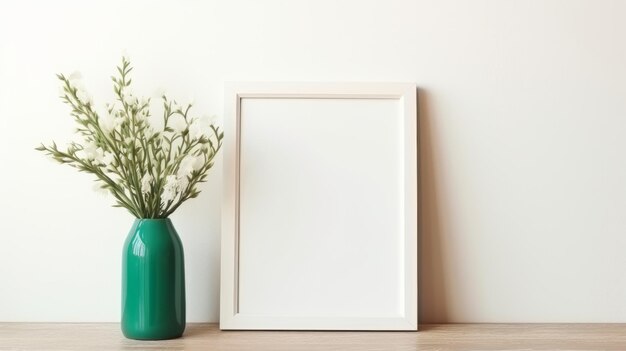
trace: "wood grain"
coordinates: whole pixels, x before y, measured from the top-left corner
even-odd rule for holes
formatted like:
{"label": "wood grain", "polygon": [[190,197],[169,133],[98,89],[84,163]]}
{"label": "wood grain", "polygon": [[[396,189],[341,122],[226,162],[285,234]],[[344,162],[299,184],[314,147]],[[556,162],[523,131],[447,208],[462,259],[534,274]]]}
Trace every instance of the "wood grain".
{"label": "wood grain", "polygon": [[0,350],[211,350],[216,351],[251,350],[260,351],[339,350],[343,351],[358,350],[362,351],[385,350],[403,351],[408,350],[444,351],[475,350],[626,350],[626,324],[466,324],[420,325],[420,332],[318,332],[284,331],[220,331],[216,324],[189,324],[183,338],[164,341],[138,341],[125,339],[121,333],[118,324],[95,324],[85,323],[75,324],[53,323],[0,323]]}

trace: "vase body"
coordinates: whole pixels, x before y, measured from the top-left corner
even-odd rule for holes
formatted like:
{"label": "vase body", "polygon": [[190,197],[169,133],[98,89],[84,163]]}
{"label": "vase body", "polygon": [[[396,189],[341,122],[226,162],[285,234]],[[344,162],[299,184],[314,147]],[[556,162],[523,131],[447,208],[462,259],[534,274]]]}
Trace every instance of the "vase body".
{"label": "vase body", "polygon": [[171,219],[136,219],[125,242],[123,252],[122,313],[121,325],[123,334],[129,339],[158,340],[181,337],[185,329],[186,317],[184,264],[184,255],[182,243],[170,220]]}

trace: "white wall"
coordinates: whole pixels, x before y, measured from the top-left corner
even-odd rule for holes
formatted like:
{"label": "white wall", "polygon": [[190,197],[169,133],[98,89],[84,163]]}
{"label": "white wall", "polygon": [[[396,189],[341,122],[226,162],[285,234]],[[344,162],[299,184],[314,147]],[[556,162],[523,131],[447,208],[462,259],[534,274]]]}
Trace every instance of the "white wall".
{"label": "white wall", "polygon": [[[157,87],[165,87],[170,94],[184,98],[194,95],[199,111],[222,114],[222,82],[229,80],[305,81],[408,81],[420,85],[421,163],[420,312],[421,322],[626,322],[626,96],[626,1],[446,1],[374,0],[246,1],[108,1],[90,5],[88,1],[4,2],[0,5],[0,239],[0,321],[117,321],[120,315],[120,272],[122,244],[133,219],[122,210],[109,208],[110,200],[91,192],[91,177],[50,162],[32,149],[41,141],[68,140],[73,125],[65,107],[58,99],[55,73],[80,70],[98,103],[112,96],[109,78],[125,49],[133,60],[138,89],[148,95]],[[218,296],[221,163],[217,164],[200,198],[187,203],[173,218],[186,247],[189,322],[218,320]]]}

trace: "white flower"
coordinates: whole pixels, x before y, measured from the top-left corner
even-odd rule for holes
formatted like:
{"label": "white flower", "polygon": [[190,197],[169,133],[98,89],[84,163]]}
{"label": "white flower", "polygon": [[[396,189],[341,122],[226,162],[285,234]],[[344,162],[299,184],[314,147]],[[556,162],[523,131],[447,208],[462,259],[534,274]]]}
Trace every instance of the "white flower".
{"label": "white flower", "polygon": [[166,176],[166,181],[161,195],[161,199],[163,204],[167,204],[169,202],[174,200],[178,194],[180,187],[180,182],[177,176],[173,175]]}
{"label": "white flower", "polygon": [[115,160],[115,156],[113,153],[105,151],[102,160],[102,162],[105,167],[109,167]]}
{"label": "white flower", "polygon": [[128,105],[132,105],[137,104],[138,100],[133,94],[129,87],[122,87],[120,93],[123,102]]}
{"label": "white flower", "polygon": [[164,205],[171,201],[176,197],[177,193],[174,191],[173,190],[164,188],[162,194],[161,193],[162,204]]}
{"label": "white flower", "polygon": [[191,176],[192,172],[199,170],[204,164],[204,158],[201,156],[194,156],[188,155],[183,158],[180,164],[178,172],[178,177],[182,179],[186,179],[187,177]]}
{"label": "white flower", "polygon": [[71,82],[77,82],[81,80],[82,80],[82,75],[79,71],[75,71],[68,76],[68,80]]}
{"label": "white flower", "polygon": [[129,93],[124,95],[123,96],[123,101],[128,105],[133,105],[137,103],[137,98],[131,94]]}
{"label": "white flower", "polygon": [[70,85],[78,90],[84,90],[84,84],[82,80],[82,75],[77,71],[68,76],[68,80]]}
{"label": "white flower", "polygon": [[142,177],[141,182],[141,190],[143,194],[146,194],[150,192],[151,190],[151,186],[153,182],[153,177],[148,173],[147,173]]}
{"label": "white flower", "polygon": [[181,192],[185,189],[186,189],[189,183],[189,179],[186,177],[178,177],[179,187],[179,188]]}
{"label": "white flower", "polygon": [[99,121],[100,125],[105,133],[109,134],[120,127],[124,123],[124,118],[118,115],[114,110],[112,113],[107,113],[102,116]]}
{"label": "white flower", "polygon": [[199,139],[204,136],[208,136],[208,130],[209,128],[208,119],[206,116],[202,116],[204,117],[194,119],[189,126],[189,131],[191,138],[195,139]]}
{"label": "white flower", "polygon": [[76,153],[79,158],[92,161],[96,161],[96,163],[101,164],[104,156],[104,152],[102,148],[98,147],[91,141],[86,141],[83,149]]}
{"label": "white flower", "polygon": [[102,148],[98,147],[95,151],[92,156],[93,156],[92,159],[94,160],[96,164],[103,164],[104,156],[104,151]]}
{"label": "white flower", "polygon": [[176,114],[178,115],[173,115],[169,120],[169,126],[176,132],[181,133],[184,131],[188,128],[187,122],[185,120],[183,116]]}
{"label": "white flower", "polygon": [[84,104],[88,104],[93,105],[93,100],[91,96],[83,89],[79,87],[76,93],[76,96],[80,102],[81,102]]}
{"label": "white flower", "polygon": [[92,98],[86,91],[84,85],[82,81],[82,73],[76,71],[68,76],[68,80],[71,86],[76,89],[76,96],[81,103],[85,104],[93,104]]}

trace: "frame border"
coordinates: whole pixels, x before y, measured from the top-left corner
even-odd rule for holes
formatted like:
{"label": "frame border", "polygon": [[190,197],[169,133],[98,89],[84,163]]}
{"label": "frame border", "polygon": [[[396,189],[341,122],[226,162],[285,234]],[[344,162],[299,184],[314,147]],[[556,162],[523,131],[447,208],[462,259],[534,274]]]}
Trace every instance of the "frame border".
{"label": "frame border", "polygon": [[[418,246],[418,203],[417,96],[417,86],[412,83],[318,83],[256,82],[229,82],[225,84],[224,131],[226,137],[224,143],[224,181],[222,211],[220,313],[220,329],[225,330],[404,330],[416,331],[418,327]],[[347,99],[394,99],[402,102],[404,120],[404,252],[404,289],[405,303],[404,316],[395,318],[313,317],[265,316],[245,315],[238,313],[239,257],[239,198],[241,122],[241,102],[242,98]]]}

